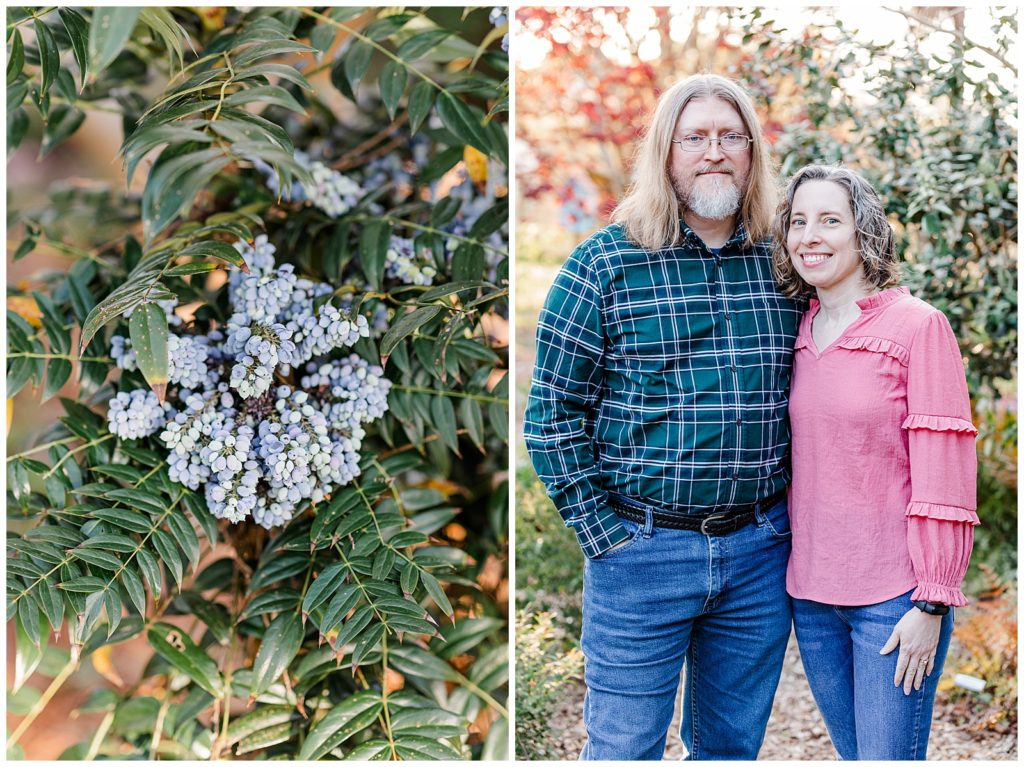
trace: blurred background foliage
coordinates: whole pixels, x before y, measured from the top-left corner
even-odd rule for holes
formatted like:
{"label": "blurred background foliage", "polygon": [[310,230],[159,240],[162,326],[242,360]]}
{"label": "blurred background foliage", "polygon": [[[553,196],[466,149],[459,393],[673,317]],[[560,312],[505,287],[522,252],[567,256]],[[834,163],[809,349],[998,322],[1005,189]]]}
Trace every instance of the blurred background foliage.
{"label": "blurred background foliage", "polygon": [[[603,225],[629,180],[629,164],[636,140],[661,90],[687,74],[709,70],[735,77],[751,92],[783,181],[805,163],[842,162],[863,172],[878,190],[898,236],[907,287],[948,314],[963,351],[979,437],[978,528],[966,587],[973,604],[962,611],[954,653],[947,665],[948,679],[960,671],[985,678],[987,691],[979,696],[945,684],[946,699],[969,724],[998,733],[1016,732],[1017,392],[1017,125],[1016,12],[1014,8],[805,9],[691,8],[523,8],[516,12],[516,65],[517,281],[532,288],[517,291],[517,423],[519,427],[533,364],[533,333],[546,286],[575,244]],[[521,647],[558,640],[565,651],[578,642],[582,560],[572,535],[564,529],[518,444],[517,587]],[[525,662],[516,668],[519,697],[537,689],[534,709],[552,711],[542,668]],[[521,757],[540,758],[551,754],[558,736],[541,737],[528,721],[517,721],[517,749]]]}
{"label": "blurred background foliage", "polygon": [[[8,263],[8,758],[270,758],[503,759],[507,753],[508,343],[508,22],[501,8],[9,8],[7,11]],[[374,331],[353,349],[392,380],[390,410],[362,441],[361,477],[279,530],[216,522],[201,498],[166,477],[166,450],[158,440],[123,441],[108,432],[102,410],[116,391],[142,385],[141,377],[115,373],[107,337],[127,326],[120,313],[144,300],[178,298],[177,321],[198,330],[224,322],[228,274],[242,262],[232,245],[262,233],[277,247],[278,261],[337,288],[332,298],[367,317]],[[338,211],[276,193],[311,184],[313,171],[358,193]],[[395,238],[408,242],[433,281],[408,282],[387,265]],[[359,584],[359,599],[334,605],[340,583]]]}

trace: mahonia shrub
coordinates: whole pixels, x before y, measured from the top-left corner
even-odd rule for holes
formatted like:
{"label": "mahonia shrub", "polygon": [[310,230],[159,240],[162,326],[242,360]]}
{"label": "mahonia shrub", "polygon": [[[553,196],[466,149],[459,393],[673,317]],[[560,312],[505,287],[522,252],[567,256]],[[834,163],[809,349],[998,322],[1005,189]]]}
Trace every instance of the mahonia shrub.
{"label": "mahonia shrub", "polygon": [[[98,728],[62,754],[65,758],[507,759],[508,138],[507,15],[503,8],[59,8],[8,9],[8,158],[61,153],[95,110],[120,113],[122,184],[58,180],[38,205],[8,187],[16,260],[39,255],[66,258],[66,269],[43,269],[8,290],[7,397],[38,404],[18,413],[17,450],[8,452],[7,617],[15,638],[8,712],[23,717],[8,736],[8,758],[32,757],[19,743],[66,683],[92,666],[107,678],[79,710],[100,715]],[[149,657],[130,686],[111,672],[110,657],[125,642]],[[44,410],[59,400],[62,415],[42,424]]]}

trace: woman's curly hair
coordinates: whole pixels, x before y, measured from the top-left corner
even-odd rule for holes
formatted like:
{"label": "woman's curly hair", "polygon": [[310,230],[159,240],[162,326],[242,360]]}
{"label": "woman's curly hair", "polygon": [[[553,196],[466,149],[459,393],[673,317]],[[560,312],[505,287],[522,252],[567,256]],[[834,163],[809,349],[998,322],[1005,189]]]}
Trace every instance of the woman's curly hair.
{"label": "woman's curly hair", "polygon": [[804,182],[821,180],[835,183],[846,191],[854,219],[857,243],[867,284],[879,290],[897,286],[900,280],[900,268],[895,251],[895,237],[878,195],[870,183],[854,170],[838,165],[808,165],[796,172],[789,182],[774,219],[772,232],[773,236],[772,265],[775,276],[783,294],[790,297],[813,294],[815,289],[798,276],[786,247],[793,201],[797,190]]}

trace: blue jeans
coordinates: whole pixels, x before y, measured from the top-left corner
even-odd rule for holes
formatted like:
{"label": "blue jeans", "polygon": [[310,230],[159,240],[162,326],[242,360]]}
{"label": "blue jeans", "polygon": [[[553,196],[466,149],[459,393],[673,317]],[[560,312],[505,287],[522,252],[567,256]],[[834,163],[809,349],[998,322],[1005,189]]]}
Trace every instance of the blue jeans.
{"label": "blue jeans", "polygon": [[835,606],[804,599],[793,599],[794,623],[802,660],[812,692],[840,758],[846,760],[925,760],[935,692],[943,667],[953,628],[953,610],[943,618],[933,671],[919,689],[905,695],[902,687],[893,686],[899,648],[884,656],[879,654],[896,624],[913,606],[907,593],[878,604],[862,606]]}
{"label": "blue jeans", "polygon": [[698,532],[653,527],[650,509],[643,524],[622,520],[632,537],[622,546],[585,563],[582,646],[586,658],[584,719],[589,737],[579,758],[591,760],[662,760],[684,658],[687,670],[681,737],[691,759],[755,759],[761,745],[781,671],[791,625],[791,607],[784,585],[791,536],[785,500],[757,515],[757,522],[723,536],[707,536]]}

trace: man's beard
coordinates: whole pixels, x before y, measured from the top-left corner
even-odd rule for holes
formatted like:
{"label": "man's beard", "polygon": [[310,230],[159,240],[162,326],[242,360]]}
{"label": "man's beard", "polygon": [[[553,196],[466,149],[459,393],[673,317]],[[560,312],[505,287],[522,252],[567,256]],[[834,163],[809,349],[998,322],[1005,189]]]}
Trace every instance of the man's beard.
{"label": "man's beard", "polygon": [[673,187],[684,208],[705,219],[720,220],[728,218],[736,214],[740,207],[741,197],[740,186],[745,185],[745,179],[736,180],[735,176],[730,180],[715,176],[698,184],[698,172],[686,183],[676,176],[672,176]]}

